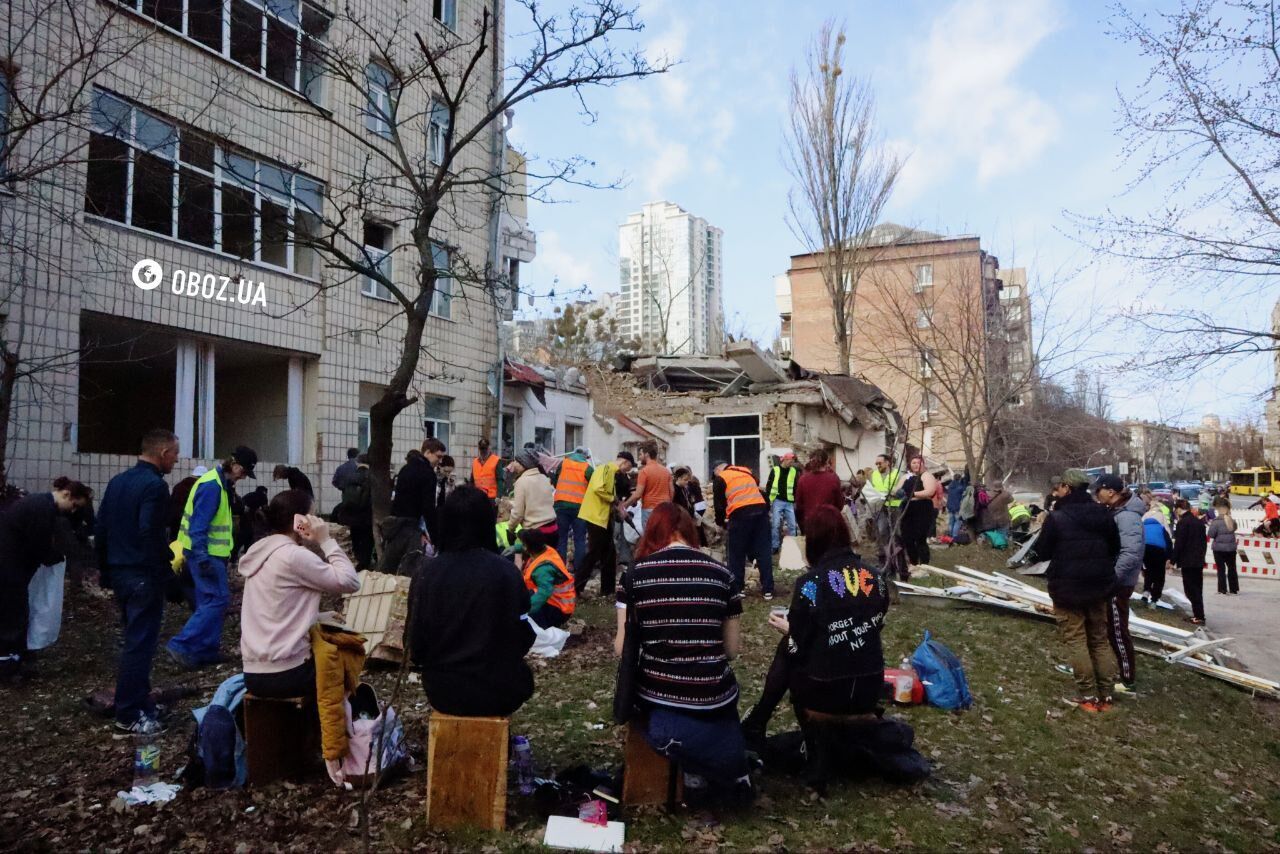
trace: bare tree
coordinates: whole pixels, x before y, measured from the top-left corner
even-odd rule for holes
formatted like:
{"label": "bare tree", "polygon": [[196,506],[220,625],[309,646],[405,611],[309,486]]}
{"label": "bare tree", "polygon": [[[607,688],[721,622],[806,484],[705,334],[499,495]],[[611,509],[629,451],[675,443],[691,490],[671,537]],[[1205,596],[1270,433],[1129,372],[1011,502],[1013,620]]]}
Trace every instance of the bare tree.
{"label": "bare tree", "polygon": [[[457,378],[472,369],[447,363],[432,346],[429,319],[448,303],[495,313],[512,299],[511,287],[490,256],[450,245],[448,235],[476,235],[488,246],[496,245],[497,211],[518,182],[504,153],[503,122],[514,108],[535,98],[563,91],[577,98],[587,116],[586,91],[664,72],[671,64],[665,57],[651,63],[640,50],[613,43],[643,29],[634,9],[618,0],[599,0],[558,15],[548,14],[536,0],[516,0],[528,24],[509,60],[503,61],[501,24],[485,6],[474,21],[459,24],[455,33],[436,26],[424,35],[410,5],[392,10],[381,4],[367,14],[345,3],[332,20],[329,43],[312,58],[329,82],[357,108],[330,110],[315,102],[283,109],[328,120],[337,141],[358,151],[358,167],[328,185],[325,198],[302,224],[292,239],[316,252],[335,280],[320,288],[342,287],[359,278],[374,284],[398,310],[371,333],[388,335],[397,355],[380,399],[370,407],[370,456],[375,520],[384,517],[390,508],[392,436],[395,418],[418,400],[410,393],[424,358],[435,375]],[[523,168],[530,196],[541,197],[557,183],[600,186],[580,174],[587,160],[573,156]],[[404,239],[386,246],[370,247],[364,227],[370,220],[404,224]],[[409,274],[393,274],[387,257],[409,261]],[[281,112],[280,104],[255,104]]]}
{"label": "bare tree", "polygon": [[601,307],[592,307],[571,303],[562,307],[556,306],[551,317],[538,318],[535,333],[528,335],[522,335],[518,355],[525,360],[545,364],[554,368],[608,363],[618,352],[638,349],[638,342],[626,339],[620,333],[618,320]]}
{"label": "bare tree", "polygon": [[788,223],[794,234],[817,259],[831,305],[834,336],[838,350],[840,373],[850,373],[852,324],[859,288],[865,271],[875,262],[879,244],[873,231],[892,192],[903,162],[888,152],[876,127],[874,94],[868,81],[847,73],[843,66],[845,39],[844,27],[827,20],[810,46],[804,71],[791,70],[790,121],[785,133],[784,162],[795,183],[790,193]]}
{"label": "bare tree", "polygon": [[115,244],[82,224],[78,205],[66,202],[77,195],[82,169],[87,162],[93,82],[127,61],[152,35],[152,30],[118,26],[123,13],[113,4],[97,4],[90,10],[76,0],[10,0],[0,24],[0,202],[0,398],[0,488],[5,484],[10,426],[21,406],[52,401],[64,376],[74,370],[84,353],[84,346],[69,347],[37,321],[45,303],[34,300],[37,291],[75,286],[78,255],[92,254],[103,268],[122,268],[124,261]]}
{"label": "bare tree", "polygon": [[996,470],[1021,474],[1031,482],[1042,483],[1066,468],[1112,463],[1125,456],[1126,438],[1122,429],[1077,400],[1076,395],[1056,383],[1037,383],[1029,400],[1022,406],[1011,408],[997,423],[990,453]]}
{"label": "bare tree", "polygon": [[1280,351],[1280,335],[1264,321],[1274,298],[1273,282],[1280,271],[1280,76],[1280,13],[1274,0],[1184,0],[1170,12],[1139,12],[1136,7],[1116,5],[1113,20],[1114,36],[1134,46],[1151,69],[1134,91],[1120,94],[1120,117],[1126,137],[1126,156],[1139,167],[1131,187],[1154,187],[1164,198],[1149,212],[1133,215],[1109,210],[1101,216],[1077,218],[1098,250],[1135,262],[1175,290],[1183,283],[1202,294],[1212,287],[1218,305],[1253,306],[1244,322],[1225,322],[1212,312],[1179,310],[1140,304],[1123,316],[1139,325],[1160,346],[1149,348],[1133,364],[1157,368],[1166,376],[1186,377],[1208,364],[1243,354]]}

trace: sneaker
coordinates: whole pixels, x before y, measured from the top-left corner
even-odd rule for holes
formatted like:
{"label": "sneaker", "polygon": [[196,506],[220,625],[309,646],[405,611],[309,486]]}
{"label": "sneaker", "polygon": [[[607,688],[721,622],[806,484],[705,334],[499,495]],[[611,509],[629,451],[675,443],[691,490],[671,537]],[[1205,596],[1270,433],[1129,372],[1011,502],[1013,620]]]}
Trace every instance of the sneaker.
{"label": "sneaker", "polygon": [[157,719],[145,715],[141,715],[130,725],[116,720],[115,727],[118,731],[131,735],[145,735],[149,736],[160,735],[166,732],[166,726]]}
{"label": "sneaker", "polygon": [[1194,625],[1201,626],[1206,625],[1205,620],[1194,617],[1190,618],[1190,623]]}
{"label": "sneaker", "polygon": [[1066,675],[1074,675],[1074,671],[1071,665],[1065,664],[1055,664],[1055,670]]}
{"label": "sneaker", "polygon": [[1102,712],[1107,712],[1111,711],[1114,705],[1113,698],[1109,696],[1104,697],[1096,703],[1097,711]]}
{"label": "sneaker", "polygon": [[766,601],[772,601],[774,598],[774,594],[771,592],[767,592],[763,594],[763,599]]}

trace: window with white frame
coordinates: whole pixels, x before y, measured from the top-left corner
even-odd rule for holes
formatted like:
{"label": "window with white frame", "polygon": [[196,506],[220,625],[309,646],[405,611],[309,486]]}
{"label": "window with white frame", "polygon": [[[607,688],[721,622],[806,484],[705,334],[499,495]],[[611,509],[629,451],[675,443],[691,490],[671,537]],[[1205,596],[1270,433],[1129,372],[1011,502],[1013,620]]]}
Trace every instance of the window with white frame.
{"label": "window with white frame", "polygon": [[319,236],[324,187],[320,182],[242,151],[217,144],[211,138],[96,88],[93,95],[84,209],[87,213],[246,259],[314,277],[318,263],[309,241]]}
{"label": "window with white frame", "polygon": [[932,315],[932,309],[920,308],[917,313],[916,324],[917,328],[924,329],[931,327]]}
{"label": "window with white frame", "polygon": [[450,117],[448,107],[441,101],[432,99],[428,117],[427,140],[427,153],[429,161],[437,166],[445,162],[446,151],[446,144],[450,123]]}
{"label": "window with white frame", "polygon": [[713,466],[722,461],[747,468],[758,474],[761,449],[761,417],[757,414],[730,416],[714,416],[706,418],[708,463]]}
{"label": "window with white frame", "polygon": [[[364,227],[363,248],[368,261],[385,279],[390,280],[393,272],[391,251],[393,236],[392,227],[366,220]],[[392,293],[383,282],[372,276],[363,276],[361,290],[363,295],[385,300],[393,300]]]}
{"label": "window with white frame", "polygon": [[457,0],[433,0],[433,16],[435,20],[452,30],[457,30]]}
{"label": "window with white frame", "polygon": [[332,22],[332,14],[317,4],[306,0],[115,0],[118,4],[154,21],[169,30],[192,40],[252,72],[300,93],[315,101],[319,100],[323,61],[324,40]]}
{"label": "window with white frame", "polygon": [[927,350],[920,351],[920,377],[927,378],[933,376],[933,367],[932,354]]}
{"label": "window with white frame", "polygon": [[424,399],[424,430],[427,437],[438,439],[448,447],[451,428],[450,412],[452,400],[448,398],[429,396]]}
{"label": "window with white frame", "polygon": [[921,409],[923,414],[930,415],[937,413],[937,397],[927,388],[923,388],[921,392]]}
{"label": "window with white frame", "polygon": [[379,136],[390,139],[392,135],[394,110],[393,99],[395,92],[394,82],[390,71],[380,64],[370,63],[366,70],[366,79],[368,102],[365,119],[366,128]]}
{"label": "window with white frame", "polygon": [[925,288],[932,287],[933,283],[933,268],[931,264],[923,264],[915,266],[915,290],[917,293],[922,292]]}
{"label": "window with white frame", "polygon": [[1013,323],[1021,322],[1024,318],[1024,310],[1021,303],[1013,303],[1005,307],[1005,312],[1007,321]]}
{"label": "window with white frame", "polygon": [[566,422],[565,427],[564,453],[569,454],[575,449],[584,445],[583,436],[583,425],[578,423]]}
{"label": "window with white frame", "polygon": [[445,319],[451,319],[454,280],[451,273],[449,249],[441,245],[432,243],[432,252],[437,276],[435,284],[435,289],[430,308],[430,313]]}
{"label": "window with white frame", "polygon": [[1021,298],[1021,290],[1020,286],[1005,286],[1000,291],[1000,298],[1003,300],[1013,300]]}

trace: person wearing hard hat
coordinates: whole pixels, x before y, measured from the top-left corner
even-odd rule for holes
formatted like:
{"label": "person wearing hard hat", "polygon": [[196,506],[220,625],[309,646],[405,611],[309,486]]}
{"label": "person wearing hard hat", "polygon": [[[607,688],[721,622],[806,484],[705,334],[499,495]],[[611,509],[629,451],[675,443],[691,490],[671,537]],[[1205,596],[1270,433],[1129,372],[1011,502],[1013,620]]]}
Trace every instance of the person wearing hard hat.
{"label": "person wearing hard hat", "polygon": [[196,609],[181,631],[168,642],[166,649],[171,658],[184,669],[194,670],[222,661],[219,649],[224,619],[230,600],[226,565],[233,549],[233,519],[230,496],[235,483],[245,478],[253,478],[258,457],[254,449],[239,445],[228,458],[198,479],[187,501],[181,522],[178,538],[195,584]]}

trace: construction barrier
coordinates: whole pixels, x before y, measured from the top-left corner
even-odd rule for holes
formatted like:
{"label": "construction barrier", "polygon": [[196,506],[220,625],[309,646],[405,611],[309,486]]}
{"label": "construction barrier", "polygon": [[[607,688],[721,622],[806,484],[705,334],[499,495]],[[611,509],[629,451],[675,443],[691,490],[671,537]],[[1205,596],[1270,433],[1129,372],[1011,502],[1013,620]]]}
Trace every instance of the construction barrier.
{"label": "construction barrier", "polygon": [[[1238,532],[1236,536],[1237,540],[1237,571],[1239,576],[1280,579],[1280,539],[1260,537],[1250,533]],[[1212,550],[1207,543],[1206,548],[1206,565],[1211,566],[1216,573],[1217,567]]]}

